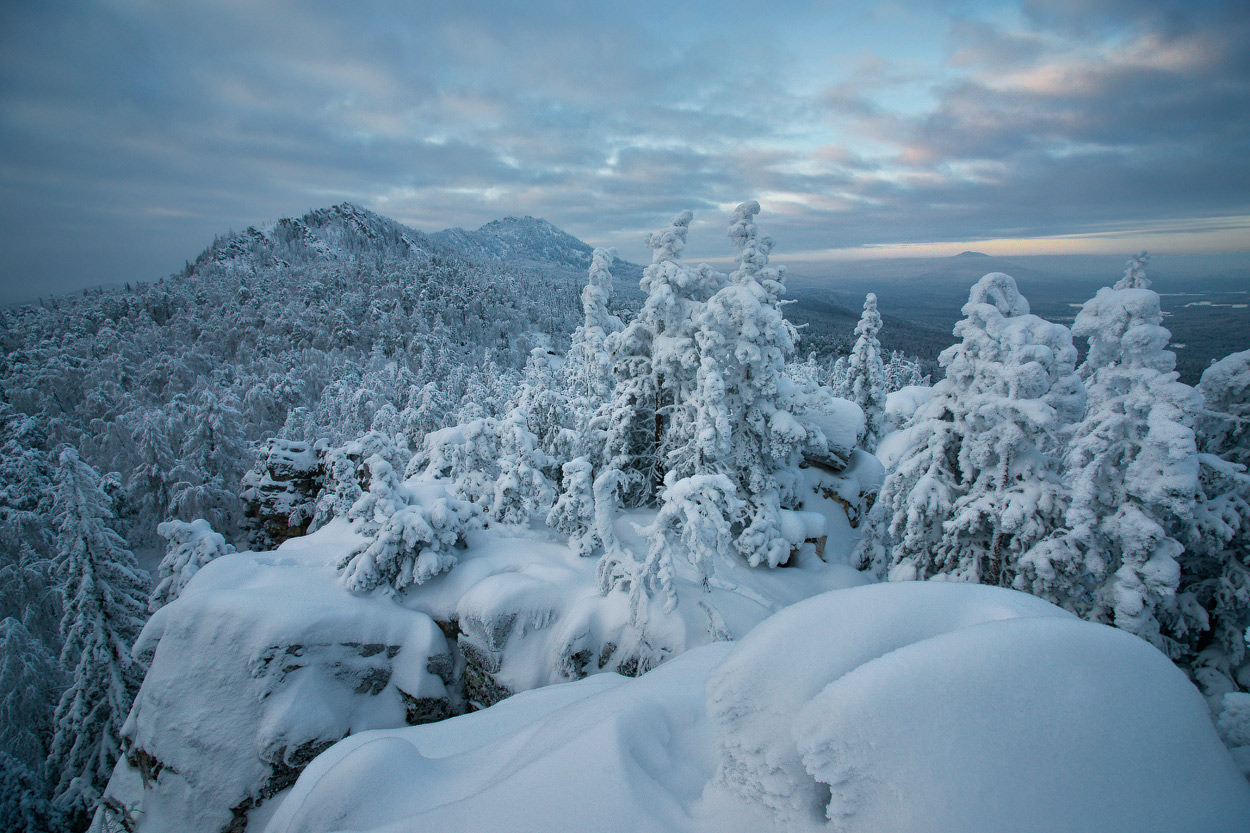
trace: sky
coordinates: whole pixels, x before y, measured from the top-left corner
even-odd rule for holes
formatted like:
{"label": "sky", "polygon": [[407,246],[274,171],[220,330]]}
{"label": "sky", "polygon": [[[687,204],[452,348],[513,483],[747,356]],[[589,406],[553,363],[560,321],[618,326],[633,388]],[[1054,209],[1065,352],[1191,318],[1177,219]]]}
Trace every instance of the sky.
{"label": "sky", "polygon": [[179,269],[220,234],[348,200],[422,230],[477,226],[507,215],[543,217],[591,244],[616,246],[624,258],[646,262],[641,236],[684,208],[696,212],[688,256],[712,260],[729,253],[724,231],[734,204],[759,199],[761,228],[777,240],[776,260],[952,254],[968,248],[996,254],[1250,251],[1250,11],[1235,2],[1111,0],[1027,2],[650,2],[321,2],[317,0],[114,0],[86,2],[8,0],[0,6],[0,303],[123,281],[152,281]]}

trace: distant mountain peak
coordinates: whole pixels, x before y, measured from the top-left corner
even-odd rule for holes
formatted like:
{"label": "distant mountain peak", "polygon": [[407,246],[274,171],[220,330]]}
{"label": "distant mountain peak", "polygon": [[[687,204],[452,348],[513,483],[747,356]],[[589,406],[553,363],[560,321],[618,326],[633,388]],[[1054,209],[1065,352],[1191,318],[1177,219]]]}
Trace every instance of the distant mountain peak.
{"label": "distant mountain peak", "polygon": [[484,224],[476,232],[454,227],[431,235],[432,239],[468,255],[503,260],[522,260],[558,264],[577,269],[585,269],[590,263],[592,247],[544,219],[527,216],[521,217],[510,216]]}
{"label": "distant mountain peak", "polygon": [[955,256],[957,258],[963,258],[967,259],[974,258],[991,258],[991,256],[980,252],[968,250],[962,252]]}

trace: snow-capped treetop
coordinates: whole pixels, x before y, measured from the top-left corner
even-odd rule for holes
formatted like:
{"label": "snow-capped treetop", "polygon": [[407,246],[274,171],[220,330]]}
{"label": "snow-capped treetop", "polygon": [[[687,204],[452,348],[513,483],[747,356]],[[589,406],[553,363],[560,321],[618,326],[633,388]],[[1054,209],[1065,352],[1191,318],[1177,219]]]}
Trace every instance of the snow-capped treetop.
{"label": "snow-capped treetop", "polygon": [[1150,280],[1146,277],[1146,267],[1149,261],[1149,255],[1146,250],[1134,255],[1127,261],[1124,276],[1114,285],[1114,289],[1148,289],[1151,284]]}
{"label": "snow-capped treetop", "polygon": [[728,233],[732,243],[739,252],[734,261],[740,266],[729,277],[733,283],[744,284],[755,280],[769,294],[769,301],[776,301],[784,292],[784,267],[769,267],[769,256],[775,244],[770,236],[760,236],[754,218],[760,211],[760,204],[754,200],[740,204],[736,209]]}
{"label": "snow-capped treetop", "polygon": [[612,283],[611,265],[616,258],[616,250],[612,248],[596,248],[593,252],[588,282],[582,293],[582,300],[585,317],[584,326],[587,331],[597,330],[601,333],[600,340],[606,335],[619,330],[623,325],[618,317],[610,313],[607,306],[611,295]]}
{"label": "snow-capped treetop", "polygon": [[681,252],[685,246],[690,224],[693,218],[693,212],[686,210],[674,215],[667,227],[659,232],[647,233],[644,239],[646,244],[652,251],[652,263],[657,264],[665,262],[678,260]]}
{"label": "snow-capped treetop", "polygon": [[149,600],[149,609],[154,612],[180,595],[192,577],[207,563],[217,557],[235,552],[235,548],[226,542],[222,535],[214,531],[205,519],[197,519],[189,523],[176,520],[165,521],[157,526],[158,534],[169,541],[169,548],[159,567],[157,579],[158,583]]}
{"label": "snow-capped treetop", "polygon": [[1203,397],[1206,411],[1200,422],[1204,450],[1220,454],[1233,462],[1245,465],[1250,464],[1250,351],[1240,351],[1211,364],[1203,373],[1198,388]]}

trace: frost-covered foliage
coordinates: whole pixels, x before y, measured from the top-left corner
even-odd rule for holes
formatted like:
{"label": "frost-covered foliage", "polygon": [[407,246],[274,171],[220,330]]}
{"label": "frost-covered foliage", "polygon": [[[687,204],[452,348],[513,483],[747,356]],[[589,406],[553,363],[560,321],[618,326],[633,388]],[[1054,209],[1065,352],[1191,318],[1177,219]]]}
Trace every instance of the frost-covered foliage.
{"label": "frost-covered foliage", "polygon": [[1016,579],[1021,556],[1061,523],[1066,500],[1056,457],[1055,435],[1079,416],[1084,394],[1074,370],[1076,355],[1068,329],[1030,314],[1028,304],[1007,274],[991,273],[974,285],[954,333],[963,339],[939,357],[947,377],[933,388],[931,399],[917,410],[913,422],[916,439],[883,484],[860,554],[861,561],[895,580],[944,578],[1010,587]]}
{"label": "frost-covered foliage", "polygon": [[1250,462],[1250,363],[1250,350],[1214,362],[1204,373],[1198,388],[1205,406],[1198,416],[1196,437],[1199,451],[1199,491],[1193,525],[1185,539],[1180,590],[1181,607],[1195,601],[1208,615],[1207,628],[1188,634],[1187,648],[1198,655],[1193,660],[1195,677],[1211,697],[1237,687],[1248,689],[1250,685],[1238,681],[1241,666],[1247,664],[1246,638],[1250,623],[1250,475],[1244,467]]}
{"label": "frost-covered foliage", "polygon": [[11,756],[0,748],[0,831],[8,833],[52,833],[65,829],[63,816],[55,809],[45,795],[43,782],[38,773],[25,760]]}
{"label": "frost-covered foliage", "polygon": [[1230,462],[1245,466],[1250,464],[1250,351],[1241,351],[1214,362],[1203,372],[1198,388],[1204,402],[1204,410],[1197,421],[1203,452],[1219,455]]}
{"label": "frost-covered foliage", "polygon": [[358,438],[324,451],[321,455],[322,485],[317,498],[310,528],[314,529],[324,525],[334,518],[346,516],[362,495],[374,476],[371,463],[375,458],[388,466],[390,470],[402,469],[409,456],[398,447],[393,438],[377,431],[369,431]]}
{"label": "frost-covered foliage", "polygon": [[375,455],[366,462],[372,478],[369,486],[349,511],[348,516],[366,536],[366,542],[345,556],[338,565],[343,585],[354,592],[366,592],[384,584],[397,591],[421,584],[453,567],[457,561],[454,549],[462,545],[465,533],[479,522],[479,512],[475,504],[450,495],[443,495],[423,501],[398,479],[389,463]]}
{"label": "frost-covered foliage", "polygon": [[593,468],[587,457],[578,457],[561,465],[563,487],[558,498],[546,517],[547,524],[568,537],[570,547],[580,556],[590,556],[598,543],[595,527],[595,499],[593,485]]}
{"label": "frost-covered foliage", "polygon": [[217,557],[235,552],[235,548],[231,545],[203,519],[197,519],[189,523],[175,520],[164,522],[157,527],[158,534],[169,542],[167,551],[159,566],[155,586],[149,599],[149,610],[153,612],[177,598],[185,588],[188,581],[207,563]]}
{"label": "frost-covered foliage", "polygon": [[739,523],[746,508],[745,502],[738,498],[735,483],[725,474],[697,474],[683,478],[672,478],[660,496],[661,508],[652,524],[642,532],[650,543],[640,571],[630,588],[631,621],[637,626],[646,621],[648,596],[662,599],[664,612],[671,612],[677,604],[674,557],[683,552],[687,560],[694,565],[699,581],[708,589],[716,564],[732,549],[734,524]]}
{"label": "frost-covered foliage", "polygon": [[64,586],[61,665],[72,678],[57,707],[47,766],[56,806],[76,821],[74,827],[82,827],[93,812],[114,765],[120,755],[121,727],[146,669],[130,652],[146,617],[148,579],[119,535],[107,525],[113,517],[112,500],[103,492],[101,477],[70,447],[60,453],[55,485],[55,516],[58,522],[56,557],[58,574]]}
{"label": "frost-covered foliage", "polygon": [[[614,249],[594,249],[587,286],[582,290],[583,321],[573,333],[569,350],[561,374],[570,396],[574,420],[583,439],[590,430],[589,422],[610,396],[612,389],[612,360],[607,348],[608,337],[624,328],[621,319],[609,311],[612,279],[610,268],[616,254]],[[582,451],[593,451],[588,447]]]}
{"label": "frost-covered foliage", "polygon": [[52,707],[60,693],[62,675],[56,658],[38,638],[31,634],[19,620],[9,617],[0,620],[0,753],[20,762],[36,777],[41,776],[47,753],[47,743],[52,722]]}
{"label": "frost-covered foliage", "polygon": [[540,446],[540,439],[528,427],[529,410],[523,405],[519,405],[499,425],[500,441],[499,476],[495,483],[490,513],[494,519],[508,523],[525,523],[532,515],[549,511],[555,498],[553,485],[545,473],[556,462]]}
{"label": "frost-covered foliage", "polygon": [[1192,523],[1199,468],[1191,415],[1201,406],[1196,391],[1177,381],[1174,354],[1165,349],[1171,335],[1162,326],[1158,295],[1147,288],[1141,258],[1136,258],[1116,288],[1105,288],[1083,306],[1073,326],[1074,335],[1090,342],[1086,360],[1080,369],[1087,391],[1086,415],[1072,430],[1064,464],[1073,496],[1058,533],[1029,556],[1025,587],[1056,600],[1091,620],[1116,624],[1178,655],[1168,631],[1177,636],[1200,623],[1185,621],[1191,614],[1176,607],[1183,543],[1175,537]]}
{"label": "frost-covered foliage", "polygon": [[[794,476],[807,431],[788,410],[783,391],[784,368],[795,350],[796,330],[782,315],[779,302],[784,290],[784,269],[768,265],[774,241],[760,234],[754,220],[760,205],[753,201],[738,206],[728,233],[737,250],[737,269],[730,275],[729,283],[713,295],[699,314],[698,346],[703,360],[713,362],[711,367],[700,366],[701,386],[692,406],[699,432],[700,467],[694,473],[724,474],[731,479],[744,506],[741,530],[734,541],[735,549],[752,565],[778,566],[788,559],[791,547],[779,528],[779,510],[794,499]],[[719,442],[706,442],[707,436],[728,427]],[[729,506],[721,506],[723,516],[730,519]]]}
{"label": "frost-covered foliage", "polygon": [[865,299],[862,315],[855,329],[856,341],[849,358],[847,385],[851,399],[864,411],[866,423],[864,436],[861,445],[865,450],[873,451],[882,432],[882,425],[887,387],[885,368],[881,356],[878,335],[882,324],[875,293],[868,293]]}
{"label": "frost-covered foliage", "polygon": [[222,396],[205,384],[189,408],[185,419],[189,429],[181,443],[179,460],[170,473],[172,481],[169,514],[189,519],[204,518],[217,528],[236,530],[243,521],[238,485],[245,469],[245,451],[243,437],[243,417],[234,394],[228,391]]}

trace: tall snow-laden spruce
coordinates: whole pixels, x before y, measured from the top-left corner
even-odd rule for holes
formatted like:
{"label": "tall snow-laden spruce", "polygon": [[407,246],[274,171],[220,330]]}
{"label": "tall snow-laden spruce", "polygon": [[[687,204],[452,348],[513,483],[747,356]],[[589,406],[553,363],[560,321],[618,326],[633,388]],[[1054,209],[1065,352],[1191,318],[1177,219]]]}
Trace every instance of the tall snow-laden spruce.
{"label": "tall snow-laden spruce", "polygon": [[863,308],[863,312],[855,330],[857,339],[850,355],[848,366],[848,383],[850,398],[863,410],[865,417],[865,432],[860,444],[867,451],[874,451],[882,430],[881,424],[885,409],[885,372],[878,335],[882,325],[875,294],[867,293]]}
{"label": "tall snow-laden spruce", "polygon": [[64,588],[61,665],[72,679],[56,710],[47,767],[56,806],[72,818],[74,828],[82,829],[93,812],[120,752],[121,729],[144,674],[142,663],[130,654],[147,614],[148,579],[121,538],[107,524],[114,517],[110,498],[103,491],[100,474],[80,460],[75,449],[66,447],[59,456],[55,487],[55,510],[58,526],[56,557],[58,574]]}
{"label": "tall snow-laden spruce", "polygon": [[1087,403],[1083,419],[1073,427],[1064,463],[1072,498],[1060,529],[1028,555],[1020,587],[1060,603],[1087,619],[1108,623],[1137,634],[1176,656],[1178,633],[1200,625],[1176,605],[1183,545],[1177,537],[1193,523],[1199,468],[1192,418],[1201,401],[1194,389],[1177,381],[1174,354],[1166,349],[1171,334],[1161,325],[1160,296],[1148,288],[1144,253],[1130,261],[1124,277],[1114,287],[1102,289],[1083,306],[1073,325],[1074,336],[1088,340],[1088,355],[1079,372],[1086,385]]}
{"label": "tall snow-laden spruce", "polygon": [[704,449],[718,448],[728,456],[718,460],[704,458],[705,474],[725,473],[734,481],[739,499],[743,501],[742,527],[734,541],[735,548],[751,565],[775,567],[789,560],[791,542],[782,534],[780,514],[783,505],[793,500],[801,448],[809,433],[787,409],[782,389],[785,366],[794,354],[797,332],[781,313],[780,299],[784,291],[784,267],[769,266],[769,256],[775,243],[769,236],[760,236],[754,219],[761,209],[756,201],[739,204],[727,233],[738,252],[735,258],[738,268],[729,276],[729,283],[714,294],[699,313],[697,338],[701,357],[714,361],[714,368],[701,368],[699,393],[693,400],[694,423],[705,433],[708,426],[728,424],[728,442],[702,445]]}
{"label": "tall snow-laden spruce", "polygon": [[947,376],[934,387],[932,399],[918,411],[910,429],[916,441],[887,478],[869,517],[869,530],[859,549],[860,563],[896,580],[940,578],[1005,586],[1014,585],[1022,556],[1061,523],[1066,501],[1055,452],[1057,434],[1079,416],[1084,394],[1074,370],[1076,355],[1068,329],[1033,315],[1011,276],[992,272],[973,287],[955,332],[962,342],[942,352],[939,360]]}
{"label": "tall snow-laden spruce", "polygon": [[690,270],[681,262],[680,253],[685,245],[693,213],[686,211],[674,216],[664,230],[647,236],[646,241],[652,252],[652,263],[645,268],[641,284],[648,297],[635,319],[608,339],[605,345],[611,357],[614,381],[613,392],[602,421],[605,428],[603,470],[596,475],[595,495],[614,496],[626,506],[639,506],[652,498],[662,479],[666,419],[665,408],[670,407],[687,376],[691,375],[682,359],[693,359],[694,342],[691,334],[690,303],[683,290]]}
{"label": "tall snow-laden spruce", "polygon": [[561,371],[579,434],[587,445],[580,452],[596,456],[601,452],[596,443],[587,443],[591,420],[612,394],[612,360],[607,348],[607,338],[623,328],[622,321],[608,310],[612,283],[611,265],[616,256],[616,249],[598,248],[593,251],[588,281],[581,294],[584,319],[574,332],[566,361]]}
{"label": "tall snow-laden spruce", "polygon": [[1195,513],[1195,521],[1185,542],[1180,590],[1183,610],[1191,599],[1207,613],[1209,620],[1206,630],[1188,632],[1186,642],[1195,679],[1209,696],[1250,687],[1238,681],[1246,678],[1241,669],[1250,659],[1246,647],[1247,630],[1250,626],[1250,475],[1245,468],[1250,462],[1250,351],[1238,352],[1214,363],[1203,373],[1198,389],[1205,403],[1196,424],[1199,459],[1199,493]]}

